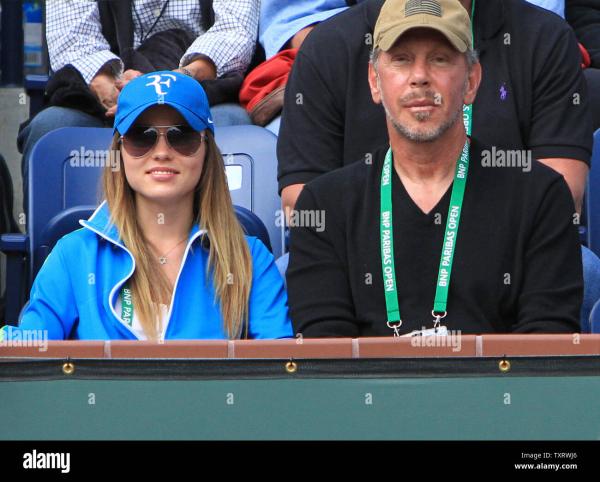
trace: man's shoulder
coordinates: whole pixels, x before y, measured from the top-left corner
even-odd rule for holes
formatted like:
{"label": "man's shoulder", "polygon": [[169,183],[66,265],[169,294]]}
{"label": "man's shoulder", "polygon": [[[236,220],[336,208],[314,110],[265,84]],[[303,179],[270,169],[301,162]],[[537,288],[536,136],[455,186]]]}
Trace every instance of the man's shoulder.
{"label": "man's shoulder", "polygon": [[300,51],[300,55],[312,57],[325,55],[329,52],[339,55],[339,48],[343,45],[345,51],[352,52],[368,43],[364,35],[372,33],[377,17],[385,0],[367,0],[340,13],[325,21],[318,24],[311,32],[304,42]]}
{"label": "man's shoulder", "polygon": [[471,162],[477,162],[473,169],[477,171],[478,178],[482,181],[487,181],[497,186],[506,186],[512,191],[517,192],[534,189],[538,191],[544,191],[552,184],[560,181],[562,177],[558,172],[535,159],[530,149],[508,149],[489,145],[473,140],[471,151]]}
{"label": "man's shoulder", "polygon": [[319,176],[306,184],[315,195],[323,194],[327,196],[339,196],[340,189],[349,194],[353,194],[359,192],[363,192],[368,185],[372,184],[374,178],[380,170],[385,155],[389,146],[384,144],[373,151],[369,156]]}

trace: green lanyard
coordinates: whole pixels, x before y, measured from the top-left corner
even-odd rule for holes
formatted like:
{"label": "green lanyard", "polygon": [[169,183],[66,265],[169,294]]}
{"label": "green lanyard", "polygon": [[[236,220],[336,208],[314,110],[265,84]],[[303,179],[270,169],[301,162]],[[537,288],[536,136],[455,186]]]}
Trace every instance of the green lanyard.
{"label": "green lanyard", "polygon": [[[439,325],[440,319],[446,316],[446,311],[452,265],[456,245],[469,164],[469,140],[467,140],[457,162],[447,219],[444,240],[441,254],[433,309],[431,314],[435,317],[434,326]],[[395,271],[393,234],[392,211],[392,194],[391,190],[392,180],[392,152],[390,147],[387,153],[384,162],[381,179],[380,204],[380,238],[383,280],[387,315],[387,325],[394,330],[396,336],[400,336],[398,330],[402,323],[398,302],[398,295]]]}
{"label": "green lanyard", "polygon": [[[434,316],[434,327],[438,326],[441,318],[446,316],[447,302],[450,284],[450,278],[465,190],[469,163],[469,140],[467,139],[457,163],[454,179],[439,267],[432,316]],[[380,234],[382,269],[387,317],[387,326],[394,330],[394,335],[399,337],[399,328],[402,323],[398,301],[394,256],[392,214],[391,176],[392,164],[392,153],[391,148],[387,152],[382,171],[381,182]],[[473,109],[471,105],[463,105],[463,120],[467,136],[471,137]],[[475,0],[473,0],[471,12],[472,42],[474,46],[474,30],[473,25],[475,9]]]}
{"label": "green lanyard", "polygon": [[131,290],[125,286],[121,289],[121,298],[122,310],[121,320],[131,327],[133,322],[133,316],[134,308]]}

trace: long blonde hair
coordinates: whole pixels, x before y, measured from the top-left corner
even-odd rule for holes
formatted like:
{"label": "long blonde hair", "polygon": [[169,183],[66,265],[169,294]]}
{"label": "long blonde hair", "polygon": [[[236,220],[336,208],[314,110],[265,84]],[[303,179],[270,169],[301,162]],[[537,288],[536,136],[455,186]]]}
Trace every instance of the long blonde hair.
{"label": "long blonde hair", "polygon": [[[214,304],[219,300],[223,321],[223,328],[228,338],[233,339],[248,336],[249,297],[252,284],[252,260],[244,234],[234,211],[227,183],[223,159],[212,134],[206,130],[206,151],[204,165],[194,196],[193,222],[206,231],[202,238],[208,237],[210,245],[206,276],[208,283],[212,270],[215,295]],[[108,164],[104,171],[102,181],[103,193],[111,213],[111,220],[117,229],[124,244],[133,254],[136,264],[135,272],[129,282],[136,314],[148,338],[155,341],[158,337],[157,327],[160,317],[157,302],[170,303],[173,288],[164,273],[157,264],[137,221],[135,199],[135,193],[127,181],[122,164],[116,170]],[[109,149],[120,152],[120,135],[116,132]]]}

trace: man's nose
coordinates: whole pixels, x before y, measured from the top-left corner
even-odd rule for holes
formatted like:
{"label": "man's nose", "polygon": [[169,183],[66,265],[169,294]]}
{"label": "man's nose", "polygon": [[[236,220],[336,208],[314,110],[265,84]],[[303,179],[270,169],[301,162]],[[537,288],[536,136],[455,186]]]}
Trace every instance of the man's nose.
{"label": "man's nose", "polygon": [[426,59],[416,59],[413,64],[410,74],[410,85],[413,87],[426,87],[430,85],[429,72],[427,64]]}

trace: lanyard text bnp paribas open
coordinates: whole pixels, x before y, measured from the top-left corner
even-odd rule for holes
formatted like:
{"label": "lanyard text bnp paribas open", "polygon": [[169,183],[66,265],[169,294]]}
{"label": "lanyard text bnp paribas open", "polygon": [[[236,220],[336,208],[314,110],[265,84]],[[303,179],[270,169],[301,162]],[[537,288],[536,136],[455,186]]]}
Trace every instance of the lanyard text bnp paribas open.
{"label": "lanyard text bnp paribas open", "polygon": [[[440,260],[433,308],[432,312],[434,329],[409,334],[433,334],[444,335],[448,332],[445,327],[440,327],[440,320],[447,315],[447,302],[450,284],[453,258],[455,250],[469,165],[469,140],[467,139],[456,166],[441,255]],[[394,336],[400,336],[399,330],[402,324],[398,301],[398,293],[395,272],[392,212],[392,194],[391,190],[392,180],[392,151],[390,147],[386,155],[382,171],[380,193],[380,236],[383,282],[384,287],[387,318],[387,326],[394,330]],[[472,122],[472,105],[463,105],[463,118],[467,136],[471,136]],[[474,11],[474,2],[473,0],[472,20]]]}

